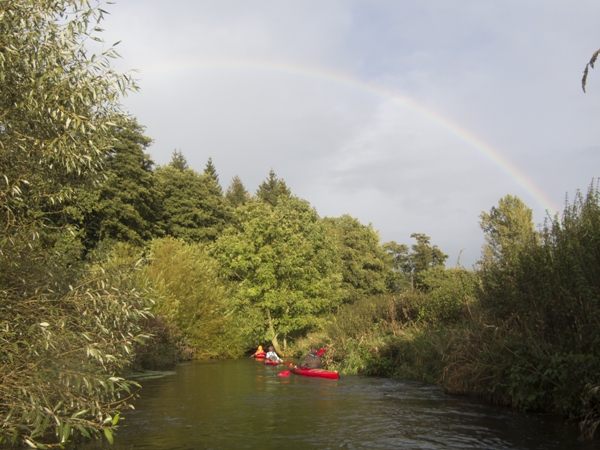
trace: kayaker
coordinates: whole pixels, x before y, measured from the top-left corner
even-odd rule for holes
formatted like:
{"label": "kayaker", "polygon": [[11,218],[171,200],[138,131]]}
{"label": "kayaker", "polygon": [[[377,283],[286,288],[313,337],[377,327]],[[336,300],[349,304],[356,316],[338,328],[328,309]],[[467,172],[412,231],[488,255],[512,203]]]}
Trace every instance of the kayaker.
{"label": "kayaker", "polygon": [[314,348],[310,348],[309,352],[303,359],[299,367],[304,368],[312,368],[310,369],[322,368],[322,363],[321,356],[324,352],[319,355],[319,351],[315,350]]}
{"label": "kayaker", "polygon": [[257,349],[251,356],[251,357],[258,358],[265,358],[266,354],[262,346],[263,345],[259,345]]}
{"label": "kayaker", "polygon": [[283,362],[283,361],[277,354],[273,346],[269,346],[268,349],[269,350],[266,355],[266,359],[271,361],[279,363]]}

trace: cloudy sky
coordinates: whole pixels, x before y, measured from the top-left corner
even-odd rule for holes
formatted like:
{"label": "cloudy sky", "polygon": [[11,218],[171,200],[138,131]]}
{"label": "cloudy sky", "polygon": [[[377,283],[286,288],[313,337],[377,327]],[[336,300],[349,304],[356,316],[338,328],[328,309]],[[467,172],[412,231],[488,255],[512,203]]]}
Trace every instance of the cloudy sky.
{"label": "cloudy sky", "polygon": [[211,156],[225,189],[237,174],[252,193],[272,168],[297,195],[308,200],[322,216],[336,216],[347,213],[378,229],[381,239],[411,244],[410,233],[422,232],[450,256],[448,264],[472,265],[479,258],[483,237],[478,224],[480,212],[489,210],[504,194],[518,195],[534,212],[535,223],[542,224],[547,210],[560,209],[565,198],[600,176],[600,67],[590,73],[587,95],[580,88],[581,71],[600,43],[600,2],[593,0],[570,2],[562,0],[255,0],[117,0],[104,24],[106,42],[120,41],[118,68],[134,71],[141,90],[124,99],[125,108],[138,118],[154,141],[149,151],[156,164],[167,164],[174,149],[181,150],[192,167],[200,172]]}

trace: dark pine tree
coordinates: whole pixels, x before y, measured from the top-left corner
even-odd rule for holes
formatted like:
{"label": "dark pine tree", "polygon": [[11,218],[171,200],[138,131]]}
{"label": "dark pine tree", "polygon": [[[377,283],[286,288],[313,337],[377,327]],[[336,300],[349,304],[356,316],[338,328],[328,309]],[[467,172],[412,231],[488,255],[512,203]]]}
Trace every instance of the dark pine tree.
{"label": "dark pine tree", "polygon": [[116,143],[105,159],[105,180],[94,189],[82,192],[80,196],[80,206],[83,211],[83,225],[85,233],[85,244],[88,249],[95,247],[99,241],[108,239],[139,244],[159,235],[160,201],[153,172],[153,162],[145,151],[151,140],[143,134],[143,128],[134,119],[123,117],[116,135]]}
{"label": "dark pine tree", "polygon": [[175,152],[170,164],[157,170],[156,174],[158,179],[163,200],[163,215],[164,229],[166,234],[193,242],[205,242],[214,241],[219,235],[231,216],[218,181],[218,176],[211,159],[207,164],[206,170],[200,174],[191,169],[187,168],[187,162],[181,153]]}

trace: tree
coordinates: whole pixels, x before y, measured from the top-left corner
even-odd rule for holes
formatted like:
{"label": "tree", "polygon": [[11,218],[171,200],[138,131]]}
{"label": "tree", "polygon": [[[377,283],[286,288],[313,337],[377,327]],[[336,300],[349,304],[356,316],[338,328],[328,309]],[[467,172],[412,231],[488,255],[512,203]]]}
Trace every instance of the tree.
{"label": "tree", "polygon": [[163,202],[163,225],[165,234],[191,242],[197,242],[208,241],[213,234],[212,230],[207,229],[209,218],[208,214],[203,208],[202,199],[209,195],[201,175],[190,169],[181,170],[170,163],[169,165],[158,168],[155,173]]}
{"label": "tree", "polygon": [[517,196],[507,195],[499,200],[497,207],[492,207],[489,213],[482,212],[480,224],[485,236],[485,242],[480,263],[482,287],[481,301],[495,316],[505,318],[515,315],[523,308],[519,279],[522,274],[522,259],[528,255],[536,254],[535,248],[539,239],[532,221],[532,212]]}
{"label": "tree", "polygon": [[212,160],[210,157],[207,162],[203,173],[208,180],[210,180],[211,190],[213,190],[215,194],[222,196],[223,194],[222,189],[219,182],[219,178],[216,169]]}
{"label": "tree", "polygon": [[383,244],[383,249],[388,257],[391,270],[388,276],[387,285],[389,292],[398,292],[410,285],[412,266],[411,258],[409,252],[409,247],[405,244],[400,244],[394,241],[391,241]]}
{"label": "tree", "polygon": [[149,254],[148,264],[144,267],[143,272],[153,289],[155,301],[152,311],[181,333],[185,348],[199,358],[234,357],[239,356],[243,350],[236,348],[234,340],[230,335],[236,332],[227,313],[227,291],[219,277],[217,263],[207,252],[203,244],[191,244],[169,237],[154,240],[148,248]]}
{"label": "tree", "polygon": [[133,265],[128,263],[83,268],[80,258],[81,247],[78,230],[66,224],[64,217],[75,191],[100,176],[103,158],[112,147],[120,96],[132,86],[131,80],[111,69],[110,59],[116,55],[113,47],[99,55],[88,53],[86,41],[97,37],[96,28],[104,13],[101,9],[77,0],[46,1],[14,0],[0,4],[0,227],[0,327],[2,333],[0,352],[0,415],[3,421],[0,430],[0,446],[13,444],[38,448],[45,443],[58,448],[76,435],[104,435],[112,441],[112,430],[119,419],[118,410],[127,407],[131,384],[117,375],[127,363],[134,340],[140,338],[139,318],[146,314],[139,294],[128,289],[126,280]]}
{"label": "tree", "polygon": [[[412,287],[424,287],[420,281],[420,274],[430,269],[439,267],[443,268],[447,257],[436,245],[431,245],[431,239],[428,235],[421,233],[414,233],[409,236],[417,241],[410,248],[410,252],[407,245],[403,244],[398,244],[394,240],[383,245],[388,257],[391,261],[392,274],[389,282],[398,289],[408,284]],[[397,277],[401,272],[405,277]]]}
{"label": "tree", "polygon": [[92,197],[92,203],[88,202],[88,210],[83,224],[86,234],[86,246],[91,249],[100,241],[106,239],[129,242],[139,245],[157,235],[161,212],[160,199],[157,191],[155,178],[152,169],[153,163],[145,151],[151,140],[143,134],[143,129],[134,118],[122,117],[118,122],[119,128],[115,130],[115,144],[105,158],[105,180],[94,190],[87,189],[81,194],[85,197]]}
{"label": "tree", "polygon": [[480,224],[485,236],[485,243],[483,251],[483,264],[487,265],[499,263],[506,264],[514,261],[520,251],[531,243],[535,243],[537,238],[532,219],[532,211],[517,196],[507,195],[499,200],[497,207],[492,207],[489,213],[483,212],[480,216]]}
{"label": "tree", "polygon": [[237,285],[235,300],[237,314],[245,319],[245,331],[250,345],[265,338],[271,340],[277,348],[281,338],[285,347],[288,339],[300,336],[320,325],[325,314],[331,311],[338,303],[341,276],[334,243],[330,239],[317,214],[307,202],[294,198],[280,197],[276,205],[261,201],[252,201],[237,209],[235,224],[226,229],[221,237],[216,241],[213,252],[220,262],[226,277]]}
{"label": "tree", "polygon": [[344,215],[338,218],[325,218],[324,222],[335,241],[342,261],[344,296],[346,302],[353,302],[362,296],[379,294],[385,292],[388,272],[386,264],[386,256],[379,242],[379,236],[372,226],[365,226],[356,219],[348,215]]}
{"label": "tree", "polygon": [[225,199],[216,169],[210,157],[203,173],[203,180],[208,194],[202,199],[203,209],[208,212],[210,218],[208,226],[212,228],[215,232],[211,239],[214,240],[219,235],[226,225],[231,219],[231,213],[230,208]]}
{"label": "tree", "polygon": [[469,306],[474,302],[477,285],[477,275],[473,272],[460,268],[446,269],[439,265],[428,269],[420,274],[421,287],[427,294],[420,303],[418,317],[422,320],[432,323],[447,324],[458,321],[463,317]]}
{"label": "tree", "polygon": [[250,200],[250,196],[239,177],[237,175],[232,179],[231,183],[226,192],[225,197],[228,203],[234,208],[245,204]]}
{"label": "tree", "polygon": [[409,236],[417,241],[412,246],[412,255],[411,253],[412,269],[413,273],[417,274],[433,267],[443,266],[447,257],[436,245],[430,245],[430,237],[422,233],[414,233]]}
{"label": "tree", "polygon": [[229,220],[230,213],[225,203],[220,187],[212,174],[200,174],[189,168],[180,169],[186,166],[185,159],[182,154],[174,154],[170,165],[158,168],[155,172],[163,201],[163,226],[165,234],[192,242],[207,242],[215,240]]}
{"label": "tree", "polygon": [[291,192],[283,179],[278,178],[272,168],[269,173],[268,178],[259,185],[256,195],[259,200],[263,201],[275,206],[281,197],[291,197]]}
{"label": "tree", "polygon": [[182,152],[178,150],[174,150],[172,154],[171,160],[169,164],[172,167],[178,170],[183,171],[187,170],[189,167],[186,159],[182,153]]}

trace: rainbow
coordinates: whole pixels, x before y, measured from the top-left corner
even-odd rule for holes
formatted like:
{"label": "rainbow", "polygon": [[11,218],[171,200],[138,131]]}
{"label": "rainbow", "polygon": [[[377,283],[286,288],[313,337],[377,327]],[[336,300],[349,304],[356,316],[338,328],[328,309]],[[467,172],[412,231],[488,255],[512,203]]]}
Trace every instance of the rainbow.
{"label": "rainbow", "polygon": [[364,91],[383,98],[388,99],[407,107],[435,123],[462,141],[481,154],[509,176],[522,188],[548,213],[554,213],[559,211],[559,207],[532,179],[498,150],[483,140],[474,133],[448,118],[408,97],[382,85],[373,82],[361,80],[347,73],[324,68],[290,64],[267,60],[249,60],[238,59],[234,60],[195,60],[171,61],[157,65],[149,66],[141,72],[152,73],[169,73],[190,70],[246,70],[276,72],[294,76],[328,81]]}

